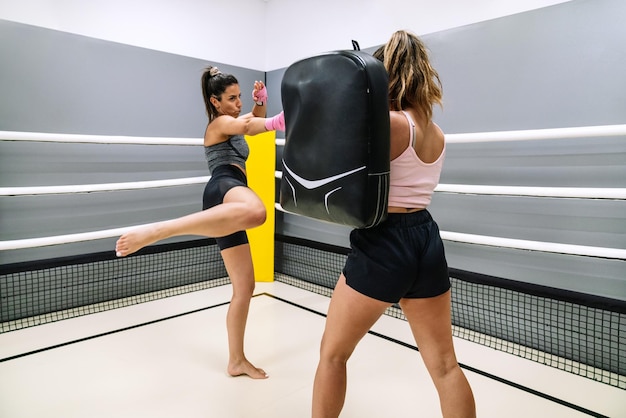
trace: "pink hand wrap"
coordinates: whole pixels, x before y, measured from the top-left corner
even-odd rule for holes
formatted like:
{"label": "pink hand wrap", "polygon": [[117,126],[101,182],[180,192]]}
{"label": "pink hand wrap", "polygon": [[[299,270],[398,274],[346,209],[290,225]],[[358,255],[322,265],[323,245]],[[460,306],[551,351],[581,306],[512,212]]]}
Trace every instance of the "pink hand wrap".
{"label": "pink hand wrap", "polygon": [[285,130],[285,126],[284,111],[281,111],[280,113],[275,116],[271,118],[266,119],[265,123],[265,127],[268,131],[273,130],[278,130],[283,131]]}
{"label": "pink hand wrap", "polygon": [[252,94],[254,102],[259,102],[266,103],[268,98],[267,91],[265,87],[261,88],[263,89],[258,90],[254,90]]}

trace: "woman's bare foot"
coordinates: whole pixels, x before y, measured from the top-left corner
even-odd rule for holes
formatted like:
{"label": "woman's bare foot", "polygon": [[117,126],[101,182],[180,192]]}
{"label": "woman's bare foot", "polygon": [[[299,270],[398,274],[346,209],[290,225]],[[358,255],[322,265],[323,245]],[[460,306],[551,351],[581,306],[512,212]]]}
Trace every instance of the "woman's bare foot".
{"label": "woman's bare foot", "polygon": [[138,251],[144,247],[153,243],[159,240],[157,232],[158,230],[155,225],[148,225],[132,230],[124,234],[117,240],[115,249],[117,257],[123,257]]}
{"label": "woman's bare foot", "polygon": [[269,377],[269,376],[263,369],[254,367],[249,361],[245,360],[243,362],[236,364],[229,364],[228,369],[228,374],[233,377],[241,376],[246,375],[253,379],[265,379]]}

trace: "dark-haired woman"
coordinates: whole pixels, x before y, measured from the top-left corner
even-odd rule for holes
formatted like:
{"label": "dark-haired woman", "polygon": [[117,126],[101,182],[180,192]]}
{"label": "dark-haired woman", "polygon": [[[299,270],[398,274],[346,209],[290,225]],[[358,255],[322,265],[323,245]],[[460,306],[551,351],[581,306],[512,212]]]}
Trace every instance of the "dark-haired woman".
{"label": "dark-haired woman", "polygon": [[203,97],[209,121],[204,136],[204,147],[211,177],[205,188],[203,196],[203,211],[178,218],[150,224],[130,231],[121,236],[116,243],[116,253],[120,258],[131,254],[146,246],[173,236],[192,235],[215,237],[233,288],[233,293],[227,316],[227,326],[229,353],[227,372],[232,376],[247,375],[255,379],[263,379],[268,377],[265,371],[252,365],[244,355],[244,336],[249,307],[255,284],[253,265],[246,230],[262,225],[267,217],[263,201],[247,186],[246,165],[249,150],[244,135],[254,135],[270,130],[284,130],[284,117],[282,112],[272,118],[265,119],[267,94],[263,82],[255,82],[253,93],[254,105],[251,113],[240,115],[242,106],[239,83],[233,75],[221,73],[216,67],[207,67],[203,74],[201,81]]}

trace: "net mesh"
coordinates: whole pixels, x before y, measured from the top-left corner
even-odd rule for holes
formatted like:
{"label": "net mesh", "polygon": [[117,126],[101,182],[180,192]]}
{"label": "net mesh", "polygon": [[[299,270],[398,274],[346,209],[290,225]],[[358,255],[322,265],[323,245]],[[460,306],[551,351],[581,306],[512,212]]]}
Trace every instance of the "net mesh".
{"label": "net mesh", "polygon": [[[451,269],[453,334],[461,338],[626,390],[626,302],[612,300],[600,300],[592,296],[569,293]],[[151,246],[130,257],[116,259],[110,252],[30,263],[0,266],[0,333],[131,305],[223,285],[230,283],[218,249],[213,240],[198,240],[181,243]],[[275,245],[275,280],[329,297],[343,267],[349,249],[277,235]],[[401,309],[396,305],[388,308],[386,314],[404,320]]]}
{"label": "net mesh", "polygon": [[[538,286],[531,286],[510,281],[451,269],[453,336],[467,340],[620,388],[626,390],[626,322],[625,303],[617,301],[600,301],[592,296],[576,295],[556,289],[551,290]],[[343,267],[347,254],[347,249],[286,237],[277,237],[275,266],[276,280],[324,295],[330,296]],[[386,314],[401,319],[406,320],[398,305],[388,308]]]}
{"label": "net mesh", "polygon": [[230,283],[218,249],[212,240],[198,240],[189,242],[150,247],[132,256],[117,259],[111,252],[30,263],[2,266],[0,273],[0,333],[145,302]]}

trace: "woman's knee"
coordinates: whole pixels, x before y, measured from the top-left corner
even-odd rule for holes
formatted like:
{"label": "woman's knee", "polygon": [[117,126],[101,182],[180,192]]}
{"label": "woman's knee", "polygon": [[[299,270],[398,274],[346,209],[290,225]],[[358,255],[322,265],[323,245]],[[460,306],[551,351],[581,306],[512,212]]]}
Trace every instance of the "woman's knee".
{"label": "woman's knee", "polygon": [[233,204],[237,206],[232,206],[234,216],[236,216],[241,223],[244,229],[246,229],[262,225],[266,221],[267,213],[264,203],[254,192],[246,188],[232,188],[226,195],[224,199],[224,203]]}
{"label": "woman's knee", "polygon": [[338,366],[342,367],[346,365],[351,355],[342,352],[338,352],[324,351],[323,348],[320,352],[320,362],[323,362],[329,365]]}
{"label": "woman's knee", "polygon": [[253,272],[247,274],[244,272],[239,271],[235,272],[231,271],[229,274],[233,289],[232,298],[233,301],[247,301],[248,304],[254,294],[255,286],[255,281]]}
{"label": "woman's knee", "polygon": [[254,283],[250,284],[246,283],[239,286],[233,286],[233,299],[236,300],[240,299],[249,301],[252,297],[254,292],[255,287]]}
{"label": "woman's knee", "polygon": [[449,376],[460,371],[460,366],[454,353],[439,353],[441,354],[423,356],[424,362],[430,374],[434,380],[440,379],[444,379]]}
{"label": "woman's knee", "polygon": [[248,212],[248,216],[249,222],[253,225],[258,226],[263,224],[266,220],[267,216],[267,212],[265,207],[263,203],[260,201],[254,204],[250,205]]}
{"label": "woman's knee", "polygon": [[332,364],[345,364],[349,359],[354,349],[353,347],[345,346],[341,344],[336,341],[332,341],[327,335],[323,335],[322,340],[320,346],[320,360],[325,361]]}

